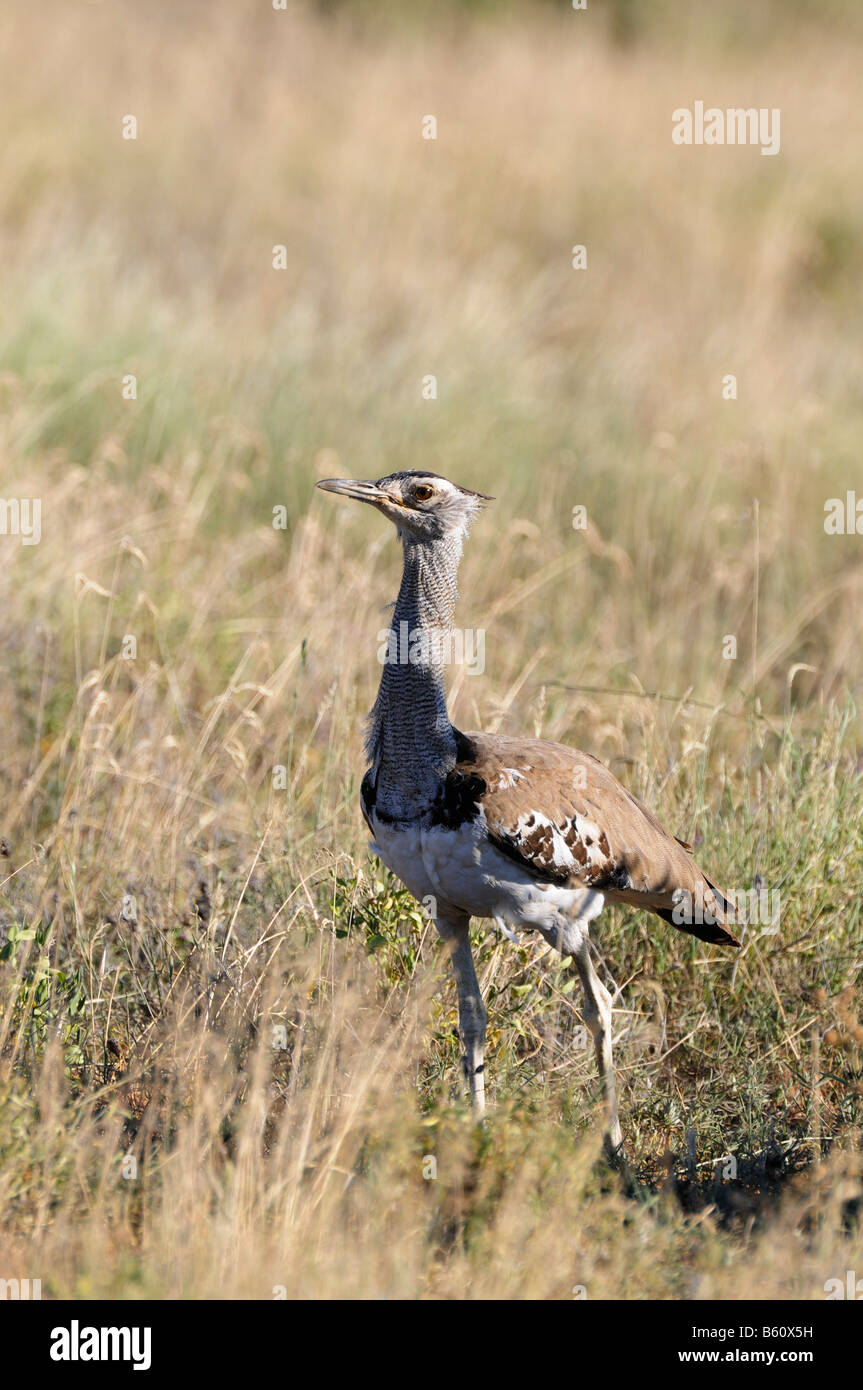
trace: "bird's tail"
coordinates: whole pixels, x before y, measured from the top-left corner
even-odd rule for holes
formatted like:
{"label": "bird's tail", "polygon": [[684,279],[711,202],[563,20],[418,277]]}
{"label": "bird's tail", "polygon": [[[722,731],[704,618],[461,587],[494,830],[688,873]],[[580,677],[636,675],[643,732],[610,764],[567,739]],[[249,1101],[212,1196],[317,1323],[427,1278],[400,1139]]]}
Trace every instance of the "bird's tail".
{"label": "bird's tail", "polygon": [[741,943],[727,927],[736,923],[736,908],[733,902],[702,873],[703,882],[706,890],[703,895],[703,912],[680,913],[679,908],[661,908],[656,914],[686,933],[706,942],[739,947]]}

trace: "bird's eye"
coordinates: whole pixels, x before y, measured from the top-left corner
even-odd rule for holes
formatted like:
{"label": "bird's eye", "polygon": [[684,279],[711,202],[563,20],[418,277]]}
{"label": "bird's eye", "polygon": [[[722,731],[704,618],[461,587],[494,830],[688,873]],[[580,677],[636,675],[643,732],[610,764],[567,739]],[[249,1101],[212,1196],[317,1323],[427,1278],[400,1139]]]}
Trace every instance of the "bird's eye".
{"label": "bird's eye", "polygon": [[418,485],[414,490],[413,496],[416,501],[423,502],[429,500],[434,494],[433,489],[427,485]]}

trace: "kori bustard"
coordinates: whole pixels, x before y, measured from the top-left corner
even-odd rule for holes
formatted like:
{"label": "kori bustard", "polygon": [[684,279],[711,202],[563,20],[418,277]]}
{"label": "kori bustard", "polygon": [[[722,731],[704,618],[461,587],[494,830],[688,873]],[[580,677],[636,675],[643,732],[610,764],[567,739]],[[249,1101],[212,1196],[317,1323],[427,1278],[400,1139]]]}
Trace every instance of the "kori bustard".
{"label": "kori bustard", "polygon": [[583,1017],[592,1034],[607,1113],[606,1144],[615,1153],[622,1143],[612,1061],[612,999],[594,968],[588,926],[607,902],[638,905],[708,942],[739,945],[727,927],[733,907],[697,866],[685,843],[676,839],[591,755],[548,741],[458,731],[448,717],[443,671],[451,643],[457,571],[466,534],[486,497],[431,473],[411,470],[368,481],[324,479],[316,486],[372,505],[395,524],[404,552],[403,576],[392,619],[393,659],[384,662],[379,692],[369,719],[366,750],[370,765],[361,785],[362,812],[374,838],[372,848],[417,898],[430,906],[438,932],[449,947],[457,986],[460,1034],[471,1098],[479,1113],[484,1109],[484,1047],[486,1018],[469,943],[470,917],[491,918],[510,936],[517,930],[535,930],[577,966],[584,992]]}

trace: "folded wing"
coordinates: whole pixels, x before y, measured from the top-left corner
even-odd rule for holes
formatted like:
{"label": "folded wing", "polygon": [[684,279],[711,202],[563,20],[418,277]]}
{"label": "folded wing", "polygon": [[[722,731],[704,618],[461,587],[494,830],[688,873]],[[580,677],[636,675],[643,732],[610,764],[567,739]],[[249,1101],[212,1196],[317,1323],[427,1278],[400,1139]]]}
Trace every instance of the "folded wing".
{"label": "folded wing", "polygon": [[686,844],[667,832],[645,806],[621,785],[595,757],[559,744],[478,733],[458,734],[458,764],[450,776],[455,794],[463,787],[484,811],[489,838],[499,850],[537,878],[559,884],[579,883],[602,892],[607,901],[626,903],[648,910],[704,941],[738,946],[739,942],[726,926],[735,908],[699,869]]}

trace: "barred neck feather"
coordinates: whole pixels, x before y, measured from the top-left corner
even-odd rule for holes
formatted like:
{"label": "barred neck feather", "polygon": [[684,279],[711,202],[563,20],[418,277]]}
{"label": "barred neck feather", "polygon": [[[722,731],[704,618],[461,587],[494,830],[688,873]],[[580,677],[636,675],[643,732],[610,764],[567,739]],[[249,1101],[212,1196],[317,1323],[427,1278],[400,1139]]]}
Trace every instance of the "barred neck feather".
{"label": "barred neck feather", "polygon": [[404,565],[402,580],[391,623],[389,648],[376,701],[369,718],[366,750],[375,777],[377,805],[388,815],[409,817],[418,814],[429,802],[456,761],[456,739],[447,711],[444,674],[457,592],[456,579],[464,534],[450,535],[431,542],[419,540],[403,531]]}

